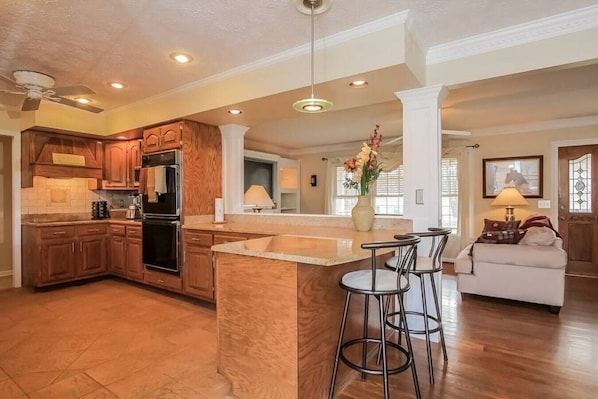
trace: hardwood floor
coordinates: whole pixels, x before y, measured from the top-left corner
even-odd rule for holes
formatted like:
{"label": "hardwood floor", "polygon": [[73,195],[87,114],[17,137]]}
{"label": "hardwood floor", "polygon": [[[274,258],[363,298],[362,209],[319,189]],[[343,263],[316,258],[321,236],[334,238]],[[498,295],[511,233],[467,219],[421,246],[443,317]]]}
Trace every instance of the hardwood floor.
{"label": "hardwood floor", "polygon": [[[0,290],[0,398],[180,398],[215,399],[227,397],[230,386],[216,371],[216,334],[215,311],[209,307],[152,291],[117,280],[104,280],[87,284],[34,293],[25,289]],[[560,315],[554,316],[543,306],[471,296],[462,299],[455,289],[456,283],[454,276],[444,275],[443,306],[449,361],[444,364],[438,343],[433,346],[436,384],[429,386],[424,341],[415,339],[416,362],[423,398],[593,398],[598,390],[598,279],[567,277],[566,300]],[[383,397],[380,377],[370,377],[364,382],[357,380],[335,396],[340,399],[373,399]],[[391,398],[415,398],[410,372],[391,377]]]}

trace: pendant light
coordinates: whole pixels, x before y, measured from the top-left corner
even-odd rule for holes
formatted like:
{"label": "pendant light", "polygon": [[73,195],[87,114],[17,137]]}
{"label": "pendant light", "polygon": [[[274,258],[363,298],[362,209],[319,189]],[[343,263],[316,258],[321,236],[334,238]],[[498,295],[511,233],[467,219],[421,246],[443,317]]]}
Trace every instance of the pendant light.
{"label": "pendant light", "polygon": [[315,0],[296,0],[298,10],[303,13],[305,13],[305,6],[309,5],[311,20],[311,97],[306,99],[299,100],[293,103],[293,108],[297,111],[307,113],[315,113],[324,112],[332,108],[333,104],[331,101],[323,99],[315,98],[314,91],[314,27],[315,11],[316,7],[321,7],[320,13],[326,11],[330,6],[331,1]]}

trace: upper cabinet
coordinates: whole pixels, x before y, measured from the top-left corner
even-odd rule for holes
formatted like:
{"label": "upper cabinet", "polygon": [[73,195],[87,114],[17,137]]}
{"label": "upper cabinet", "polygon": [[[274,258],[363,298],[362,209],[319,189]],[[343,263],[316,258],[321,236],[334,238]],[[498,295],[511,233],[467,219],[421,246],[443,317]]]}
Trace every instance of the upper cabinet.
{"label": "upper cabinet", "polygon": [[182,122],[176,122],[143,130],[143,149],[144,153],[149,153],[173,149],[181,148],[182,132]]}
{"label": "upper cabinet", "polygon": [[33,187],[33,176],[41,176],[53,178],[65,178],[72,177],[102,179],[103,147],[100,140],[83,136],[79,136],[31,129],[23,132],[21,136],[22,166],[21,187]]}
{"label": "upper cabinet", "polygon": [[137,188],[139,184],[139,173],[141,165],[141,140],[131,140],[123,142],[109,142],[104,145],[104,179],[102,183],[102,188],[107,189],[133,190]]}

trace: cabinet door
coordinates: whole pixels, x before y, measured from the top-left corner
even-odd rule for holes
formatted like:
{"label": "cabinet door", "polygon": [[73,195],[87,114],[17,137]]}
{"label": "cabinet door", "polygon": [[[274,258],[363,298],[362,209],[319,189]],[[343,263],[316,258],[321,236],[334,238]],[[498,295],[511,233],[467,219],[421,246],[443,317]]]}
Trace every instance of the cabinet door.
{"label": "cabinet door", "polygon": [[181,137],[180,122],[176,122],[161,127],[160,149],[163,150],[180,148]]}
{"label": "cabinet door", "polygon": [[205,247],[189,245],[185,245],[184,254],[183,277],[183,289],[184,293],[212,301],[214,300],[214,274],[212,264],[212,253],[210,249]]}
{"label": "cabinet door", "polygon": [[143,143],[144,153],[149,153],[161,150],[160,149],[160,137],[161,127],[157,127],[153,128],[144,130],[143,135]]}
{"label": "cabinet door", "polygon": [[126,143],[110,143],[105,145],[105,152],[104,175],[105,179],[104,183],[104,187],[115,188],[127,188],[127,168],[126,161],[127,163],[126,150]]}
{"label": "cabinet door", "polygon": [[75,242],[71,239],[61,239],[59,240],[48,240],[42,243],[42,259],[43,265],[41,269],[41,284],[73,279],[75,278]]}
{"label": "cabinet door", "polygon": [[139,187],[139,182],[137,177],[136,179],[136,170],[138,174],[141,167],[141,144],[139,140],[132,140],[127,143],[127,179],[128,187]]}
{"label": "cabinet door", "polygon": [[107,264],[106,260],[107,256],[107,239],[105,235],[99,236],[92,236],[81,238],[78,243],[78,251],[76,270],[77,268],[77,276],[79,277],[103,274],[107,272]]}
{"label": "cabinet door", "polygon": [[122,276],[126,276],[126,259],[125,236],[112,236],[110,239],[110,271],[114,274]]}
{"label": "cabinet door", "polygon": [[142,243],[141,239],[127,238],[126,245],[126,276],[129,278],[138,280],[143,281],[143,274],[144,270],[142,260]]}

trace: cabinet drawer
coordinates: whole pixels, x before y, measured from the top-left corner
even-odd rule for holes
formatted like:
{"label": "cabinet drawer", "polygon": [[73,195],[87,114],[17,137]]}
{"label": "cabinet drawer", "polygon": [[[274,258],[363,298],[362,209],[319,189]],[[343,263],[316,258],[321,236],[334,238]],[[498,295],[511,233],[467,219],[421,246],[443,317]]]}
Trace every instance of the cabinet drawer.
{"label": "cabinet drawer", "polygon": [[125,236],[126,228],[126,226],[122,225],[110,225],[110,234],[112,235],[121,236]]}
{"label": "cabinet drawer", "polygon": [[194,232],[186,230],[184,233],[184,243],[187,245],[191,245],[211,247],[213,241],[212,238],[212,234]]}
{"label": "cabinet drawer", "polygon": [[248,237],[247,236],[235,235],[216,235],[215,233],[214,238],[214,245],[227,243],[232,242],[242,241],[248,239]]}
{"label": "cabinet drawer", "polygon": [[76,226],[76,232],[77,236],[100,235],[104,235],[107,231],[107,227],[105,223],[104,224],[96,223],[97,224],[83,225]]}
{"label": "cabinet drawer", "polygon": [[156,286],[179,292],[183,291],[182,290],[182,281],[181,277],[177,276],[146,269],[144,273],[144,282]]}
{"label": "cabinet drawer", "polygon": [[45,227],[41,228],[41,239],[62,238],[75,237],[75,226],[53,226],[51,227]]}
{"label": "cabinet drawer", "polygon": [[126,234],[127,238],[138,238],[140,239],[142,234],[142,230],[141,227],[133,226],[126,226]]}

